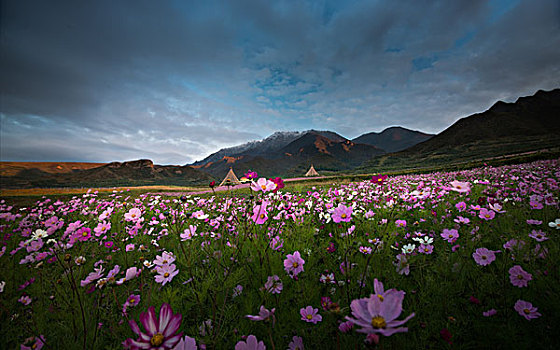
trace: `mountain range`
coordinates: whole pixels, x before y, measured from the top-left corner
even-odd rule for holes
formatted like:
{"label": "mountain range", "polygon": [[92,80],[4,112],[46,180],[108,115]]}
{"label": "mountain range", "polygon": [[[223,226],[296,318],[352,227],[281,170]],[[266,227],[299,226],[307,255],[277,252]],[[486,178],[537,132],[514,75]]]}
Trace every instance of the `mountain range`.
{"label": "mountain range", "polygon": [[180,166],[169,166],[155,165],[149,160],[142,160],[104,164],[51,162],[0,162],[0,188],[94,186],[102,187],[158,184],[159,185],[203,185],[212,180],[221,180],[231,166],[240,176],[249,169],[257,171],[259,175],[268,177],[277,176],[287,177],[302,176],[312,164],[319,173],[354,172],[364,173],[449,164],[455,162],[501,156],[518,152],[530,152],[543,149],[560,150],[560,88],[550,91],[538,91],[534,96],[522,97],[513,103],[497,102],[488,110],[461,119],[437,135],[432,135],[399,127],[391,127],[379,133],[370,132],[351,140],[331,131],[310,130],[301,132],[277,132],[262,140],[222,149],[193,164]]}

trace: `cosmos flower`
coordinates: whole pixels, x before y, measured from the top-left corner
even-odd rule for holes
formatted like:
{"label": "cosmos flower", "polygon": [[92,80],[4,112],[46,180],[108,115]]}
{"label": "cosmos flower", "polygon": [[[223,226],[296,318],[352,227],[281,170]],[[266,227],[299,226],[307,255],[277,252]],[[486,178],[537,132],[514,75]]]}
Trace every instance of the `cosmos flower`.
{"label": "cosmos flower", "polygon": [[528,236],[534,239],[538,242],[541,242],[549,239],[543,231],[538,230],[532,230],[531,234]]}
{"label": "cosmos flower", "polygon": [[20,349],[23,350],[38,350],[42,349],[45,344],[45,339],[44,335],[40,335],[37,337],[32,337],[26,338],[23,344],[21,344]]}
{"label": "cosmos flower", "polygon": [[495,212],[491,210],[489,210],[485,208],[481,208],[478,217],[479,215],[479,218],[489,221],[487,220],[492,220],[495,216]]}
{"label": "cosmos flower", "polygon": [[275,183],[276,184],[276,188],[272,191],[275,193],[279,190],[285,187],[283,180],[279,177],[274,178],[268,179],[271,181]]}
{"label": "cosmos flower", "polygon": [[488,265],[494,261],[496,259],[495,252],[487,249],[488,248],[478,248],[472,255],[475,261],[478,265],[484,266]]}
{"label": "cosmos flower", "polygon": [[142,213],[141,213],[140,209],[136,208],[131,208],[124,216],[125,220],[130,222],[130,221],[134,222],[138,221],[141,217]]}
{"label": "cosmos flower", "polygon": [[560,218],[558,220],[557,218],[554,222],[550,222],[549,221],[548,226],[552,228],[560,229]]}
{"label": "cosmos flower", "polygon": [[184,338],[180,340],[178,344],[172,349],[175,350],[197,350],[198,348],[196,344],[196,340],[195,339],[188,336],[185,336]]}
{"label": "cosmos flower", "polygon": [[182,321],[182,314],[174,314],[170,305],[164,302],[160,308],[159,319],[155,314],[155,310],[153,306],[149,307],[147,312],[140,313],[140,320],[146,332],[142,332],[135,320],[129,320],[129,324],[132,330],[139,337],[135,340],[129,338],[124,341],[123,345],[125,349],[173,349],[179,342],[183,334],[177,333]]}
{"label": "cosmos flower", "polygon": [[268,216],[267,207],[268,203],[266,201],[262,201],[260,205],[255,205],[253,209],[253,216],[250,218],[257,224],[262,224],[268,220]]}
{"label": "cosmos flower", "polygon": [[292,341],[289,343],[288,348],[290,350],[304,350],[303,340],[301,337],[297,336],[293,336]]}
{"label": "cosmos flower", "polygon": [[161,266],[168,265],[174,262],[175,260],[175,258],[173,254],[167,252],[163,252],[161,256],[159,255],[156,256],[156,259],[152,262],[157,266]]}
{"label": "cosmos flower", "polygon": [[490,317],[496,314],[497,314],[497,310],[493,309],[491,309],[482,313],[484,317]]}
{"label": "cosmos flower", "polygon": [[302,259],[299,251],[295,251],[294,254],[288,254],[286,259],[284,261],[284,268],[286,271],[292,278],[296,276],[303,271],[304,271],[304,267],[305,261]]}
{"label": "cosmos flower", "polygon": [[305,322],[317,324],[318,322],[322,321],[322,316],[318,313],[318,309],[311,306],[308,306],[305,308],[300,309],[301,320],[305,321]]}
{"label": "cosmos flower", "polygon": [[455,229],[444,229],[442,234],[441,232],[441,237],[449,243],[454,243],[457,239],[459,236],[458,231]]}
{"label": "cosmos flower", "polygon": [[532,280],[532,275],[526,271],[519,265],[516,265],[509,269],[510,278],[510,282],[515,286],[520,288],[523,287],[527,287],[530,280]]}
{"label": "cosmos flower", "polygon": [[450,190],[460,193],[463,193],[468,192],[472,189],[470,189],[470,184],[471,183],[467,182],[454,181],[450,183],[451,187]]}
{"label": "cosmos flower", "polygon": [[352,207],[346,207],[344,204],[340,203],[337,208],[335,208],[333,213],[332,216],[332,220],[336,223],[345,222],[349,222],[351,221],[352,211],[353,211]]}
{"label": "cosmos flower", "polygon": [[250,186],[252,190],[258,192],[258,191],[267,192],[272,191],[276,189],[277,185],[275,182],[268,180],[265,178],[259,178],[256,182],[252,182],[251,186]]}
{"label": "cosmos flower", "polygon": [[235,349],[236,350],[265,350],[266,348],[263,341],[258,341],[258,339],[253,335],[249,335],[246,340],[247,341],[240,341],[236,344]]}
{"label": "cosmos flower", "polygon": [[539,317],[543,315],[536,311],[539,309],[535,307],[529,302],[521,300],[518,300],[515,305],[514,308],[519,314],[528,320],[534,319]]}
{"label": "cosmos flower", "polygon": [[384,182],[388,177],[387,175],[374,175],[370,180],[370,182],[378,185],[382,185]]}
{"label": "cosmos flower", "polygon": [[176,265],[172,264],[171,265],[167,265],[157,266],[155,271],[159,274],[155,276],[155,281],[164,285],[172,280],[179,272],[179,270],[176,270]]}
{"label": "cosmos flower", "polygon": [[404,292],[384,293],[380,299],[379,295],[372,294],[369,298],[354,299],[350,305],[353,318],[347,316],[346,319],[352,322],[357,326],[361,327],[358,332],[369,334],[380,334],[386,336],[401,332],[407,332],[409,328],[400,327],[416,314],[412,313],[403,320],[397,320],[402,311],[402,302],[404,298]]}
{"label": "cosmos flower", "polygon": [[253,321],[267,321],[271,319],[274,325],[275,321],[275,316],[274,318],[275,307],[270,310],[266,309],[263,304],[260,307],[259,314],[257,315],[246,315],[245,317]]}
{"label": "cosmos flower", "polygon": [[272,294],[280,294],[283,288],[283,286],[282,282],[278,276],[274,275],[275,276],[268,276],[267,282],[266,282],[264,286],[266,291]]}

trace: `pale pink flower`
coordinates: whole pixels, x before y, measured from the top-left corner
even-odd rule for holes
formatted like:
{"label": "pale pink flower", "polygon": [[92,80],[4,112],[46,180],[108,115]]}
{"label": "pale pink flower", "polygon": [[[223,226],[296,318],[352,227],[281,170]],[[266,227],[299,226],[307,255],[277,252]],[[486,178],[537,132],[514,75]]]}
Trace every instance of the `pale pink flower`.
{"label": "pale pink flower", "polygon": [[268,217],[267,207],[268,203],[266,201],[262,201],[260,205],[255,205],[253,209],[253,215],[251,218],[255,223],[260,225],[267,221]]}
{"label": "pale pink flower", "polygon": [[478,248],[472,255],[475,261],[478,265],[484,266],[488,265],[494,261],[496,259],[495,252],[487,249],[488,248]]}
{"label": "pale pink flower", "polygon": [[155,276],[155,281],[158,283],[162,283],[162,285],[164,285],[172,280],[179,272],[180,271],[176,269],[176,265],[172,264],[171,265],[167,265],[157,266],[155,271],[159,274]]}
{"label": "pale pink flower", "polygon": [[297,336],[293,336],[292,340],[289,344],[289,350],[304,350],[304,347],[303,340],[301,337]]}
{"label": "pale pink flower", "polygon": [[257,191],[267,192],[272,191],[276,188],[277,184],[265,178],[259,178],[256,182],[252,182],[251,187],[252,191]]}
{"label": "pale pink flower", "polygon": [[485,208],[481,208],[478,217],[479,215],[479,218],[489,221],[487,220],[492,220],[495,216],[495,212],[491,210],[489,210]]}
{"label": "pale pink flower", "polygon": [[454,243],[459,237],[458,231],[455,229],[445,229],[444,229],[442,234],[441,232],[441,237],[449,243]]}
{"label": "pale pink flower", "polygon": [[471,190],[470,185],[470,184],[471,183],[467,182],[454,181],[450,183],[451,186],[450,190],[455,191],[461,193],[469,192]]}
{"label": "pale pink flower", "polygon": [[128,221],[132,221],[134,222],[140,219],[142,214],[139,208],[131,208],[124,216],[125,220]]}
{"label": "pale pink flower", "polygon": [[267,321],[271,319],[272,319],[273,325],[275,321],[274,313],[275,311],[275,307],[270,310],[266,309],[262,304],[260,307],[259,314],[257,315],[246,315],[245,317],[253,321]]}
{"label": "pale pink flower", "polygon": [[352,207],[348,207],[341,203],[340,203],[337,208],[335,208],[333,213],[332,216],[332,220],[336,223],[345,222],[349,222],[351,221],[352,211],[353,211]]}
{"label": "pale pink flower", "polygon": [[302,266],[306,263],[305,262],[301,257],[299,251],[295,251],[294,254],[288,254],[286,259],[284,261],[284,267],[286,271],[292,278],[296,276],[303,271],[304,271],[304,267]]}

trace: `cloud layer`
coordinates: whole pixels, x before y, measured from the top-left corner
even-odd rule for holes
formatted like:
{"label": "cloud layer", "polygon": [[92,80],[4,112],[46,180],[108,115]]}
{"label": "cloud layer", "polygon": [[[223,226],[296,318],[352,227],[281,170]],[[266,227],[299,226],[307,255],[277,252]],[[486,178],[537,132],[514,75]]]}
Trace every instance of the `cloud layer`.
{"label": "cloud layer", "polygon": [[278,130],[329,129],[349,138],[395,125],[437,134],[461,117],[485,110],[498,99],[509,101],[542,90],[560,87],[560,5],[556,0],[516,1],[290,1],[189,1],[163,2],[145,1],[45,2],[10,0],[2,2],[1,16],[2,36],[0,63],[0,147],[0,160],[107,161],[149,158],[160,164],[186,164],[225,147],[265,137]]}

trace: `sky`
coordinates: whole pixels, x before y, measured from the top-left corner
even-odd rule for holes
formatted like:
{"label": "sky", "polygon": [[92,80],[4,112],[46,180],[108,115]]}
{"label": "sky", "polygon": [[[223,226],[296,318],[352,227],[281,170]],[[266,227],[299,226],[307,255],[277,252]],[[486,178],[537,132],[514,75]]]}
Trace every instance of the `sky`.
{"label": "sky", "polygon": [[298,0],[112,1],[51,1],[1,0],[0,95],[0,161],[66,161],[99,162],[151,159],[157,164],[189,164],[220,149],[267,137],[276,131],[331,130],[349,139],[395,125],[430,133],[439,133],[461,118],[485,110],[499,100],[514,102],[517,98],[560,87],[560,0],[499,0],[479,1],[419,0],[379,1]]}

